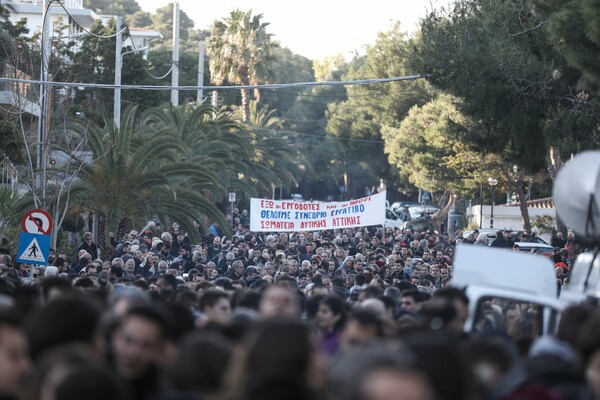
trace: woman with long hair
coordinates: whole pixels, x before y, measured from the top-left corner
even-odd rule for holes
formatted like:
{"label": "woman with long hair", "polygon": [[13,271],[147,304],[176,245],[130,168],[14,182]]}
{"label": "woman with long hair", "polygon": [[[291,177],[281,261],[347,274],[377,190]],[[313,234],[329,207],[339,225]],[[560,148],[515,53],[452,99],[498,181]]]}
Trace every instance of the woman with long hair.
{"label": "woman with long hair", "polygon": [[336,353],[340,347],[341,337],[341,333],[345,323],[347,314],[347,306],[344,300],[335,295],[329,295],[322,298],[319,305],[316,317],[318,332],[318,349],[328,355],[332,355]]}

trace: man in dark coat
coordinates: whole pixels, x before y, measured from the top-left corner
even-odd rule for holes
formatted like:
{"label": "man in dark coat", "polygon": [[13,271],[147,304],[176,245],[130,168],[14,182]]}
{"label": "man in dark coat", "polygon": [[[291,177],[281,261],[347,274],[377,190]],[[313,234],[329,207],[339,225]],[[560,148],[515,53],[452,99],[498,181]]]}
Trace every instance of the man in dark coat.
{"label": "man in dark coat", "polygon": [[83,236],[82,243],[77,249],[75,253],[77,259],[77,253],[78,255],[80,250],[84,250],[92,256],[92,260],[98,259],[98,250],[97,246],[93,241],[93,236],[91,232],[86,232]]}

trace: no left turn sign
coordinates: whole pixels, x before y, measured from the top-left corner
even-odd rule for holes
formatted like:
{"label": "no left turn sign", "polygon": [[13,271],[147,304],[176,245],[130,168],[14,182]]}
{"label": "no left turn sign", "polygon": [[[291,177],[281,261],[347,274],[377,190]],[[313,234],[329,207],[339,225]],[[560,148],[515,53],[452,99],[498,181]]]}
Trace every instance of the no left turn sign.
{"label": "no left turn sign", "polygon": [[48,235],[51,233],[53,225],[53,220],[49,213],[42,209],[35,209],[27,212],[22,220],[22,231],[28,233],[35,234]]}

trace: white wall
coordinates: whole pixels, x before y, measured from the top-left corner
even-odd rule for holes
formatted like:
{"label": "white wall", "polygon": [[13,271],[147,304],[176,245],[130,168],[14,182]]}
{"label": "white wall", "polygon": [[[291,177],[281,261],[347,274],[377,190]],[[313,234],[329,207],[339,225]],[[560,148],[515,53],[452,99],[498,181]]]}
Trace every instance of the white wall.
{"label": "white wall", "polygon": [[[508,228],[515,230],[522,230],[523,228],[520,209],[518,206],[510,206],[494,205],[494,227],[499,229]],[[479,226],[480,216],[482,216],[482,228],[490,228],[490,224],[491,206],[487,205],[483,205],[482,207],[478,206],[467,208],[467,217],[469,224],[473,223]],[[556,212],[554,208],[539,208],[529,207],[529,216],[532,221],[537,216],[544,216],[548,215],[555,219],[556,217]]]}

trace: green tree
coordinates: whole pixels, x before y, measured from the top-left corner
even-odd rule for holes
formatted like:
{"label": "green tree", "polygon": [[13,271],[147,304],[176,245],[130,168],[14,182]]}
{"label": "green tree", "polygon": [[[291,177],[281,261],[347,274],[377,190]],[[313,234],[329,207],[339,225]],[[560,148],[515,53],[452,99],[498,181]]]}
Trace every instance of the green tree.
{"label": "green tree", "polygon": [[388,155],[391,164],[397,168],[401,175],[416,187],[432,192],[437,192],[449,190],[458,193],[478,186],[479,180],[470,181],[478,171],[484,172],[483,157],[469,150],[465,144],[457,139],[454,132],[466,126],[465,119],[458,110],[455,105],[456,100],[447,95],[441,95],[423,106],[413,106],[398,128],[384,126],[382,130],[382,136],[385,142],[385,151]]}
{"label": "green tree", "polygon": [[561,53],[568,64],[582,72],[578,87],[582,90],[590,91],[600,94],[600,61],[597,56],[600,52],[600,9],[596,0],[533,0],[534,10],[544,18],[543,23],[550,36],[551,41],[555,48]]}
{"label": "green tree", "polygon": [[130,27],[143,28],[151,28],[153,25],[152,14],[141,10],[132,14],[128,14],[127,18],[127,22]]}
{"label": "green tree", "polygon": [[[594,108],[577,99],[575,84],[578,80],[578,72],[570,68],[562,56],[555,51],[544,27],[544,20],[523,2],[480,0],[459,0],[449,9],[434,10],[421,23],[421,34],[413,43],[415,51],[413,62],[415,69],[430,75],[430,82],[437,88],[461,98],[460,111],[474,122],[472,129],[465,130],[461,138],[479,152],[495,154],[500,160],[505,177],[519,197],[525,230],[530,230],[524,187],[528,182],[521,179],[547,169],[547,156],[551,149],[564,144],[566,136],[574,142],[569,148],[589,145],[577,139],[583,125],[594,127],[589,122],[597,119],[588,112]],[[511,174],[512,166],[518,166],[517,180]],[[574,125],[568,126],[573,120],[581,125],[577,130],[570,130]],[[578,108],[579,117],[570,119],[571,112]],[[558,155],[567,149],[558,147]],[[562,70],[562,78],[555,73]]]}
{"label": "green tree", "polygon": [[[181,158],[202,165],[219,177],[222,187],[230,187],[243,193],[248,196],[254,196],[271,190],[271,184],[282,185],[290,185],[300,173],[301,164],[294,150],[278,130],[282,123],[266,109],[258,111],[253,106],[249,124],[240,124],[233,114],[223,109],[218,111],[208,106],[194,106],[188,105],[176,108],[164,107],[147,111],[142,117],[142,123],[149,132],[167,134],[183,145],[184,151],[180,154]],[[218,193],[213,195],[217,202],[221,202],[223,198]]]}
{"label": "green tree", "polygon": [[[216,110],[206,104],[198,107],[189,105],[177,107],[167,106],[149,110],[142,115],[142,123],[148,131],[158,135],[167,134],[182,145],[183,149],[180,155],[181,159],[200,164],[219,177],[222,187],[234,186],[239,189],[243,184],[239,182],[239,173],[247,173],[247,167],[242,161],[252,150],[249,140],[239,123],[232,113],[224,109]],[[250,185],[241,189],[255,194],[254,188]],[[217,192],[213,197],[218,202],[222,200]]]}
{"label": "green tree", "polygon": [[[74,81],[101,83],[114,83],[115,69],[115,38],[109,39],[97,37],[111,35],[116,32],[116,19],[110,19],[106,26],[98,19],[89,30],[96,35],[87,35],[82,38],[79,52],[75,53],[70,71],[70,78]],[[76,92],[75,102],[78,106],[78,111],[84,111],[88,118],[94,118],[98,123],[102,121],[104,113],[112,109],[113,91],[90,88],[86,88]]]}
{"label": "green tree", "polygon": [[26,19],[22,19],[13,24],[10,19],[10,9],[7,5],[0,4],[0,60],[3,60],[0,64],[0,76],[6,76],[7,72],[7,66],[27,72],[31,70],[26,69],[29,65],[28,58],[31,54],[31,40],[26,36],[29,32],[26,26]]}
{"label": "green tree", "polygon": [[[153,28],[157,30],[168,40],[172,38],[173,32],[173,3],[170,3],[165,6],[157,9],[152,16]],[[179,36],[180,34],[180,40],[185,41],[188,39],[190,30],[194,27],[194,22],[181,8],[179,17],[180,29]]]}
{"label": "green tree", "polygon": [[[327,132],[338,139],[338,149],[344,149],[335,159],[342,160],[354,160],[360,167],[360,171],[363,175],[362,182],[353,186],[357,190],[363,189],[365,183],[370,186],[378,184],[381,178],[389,187],[403,184],[398,179],[398,173],[391,167],[384,154],[381,133],[382,126],[398,126],[413,105],[422,105],[432,97],[430,88],[423,81],[406,81],[374,85],[360,85],[346,87],[348,100],[342,103],[330,105],[327,115],[328,119]],[[375,44],[367,47],[366,56],[353,60],[344,79],[360,79],[394,77],[414,74],[409,65],[410,46],[406,35],[402,30],[400,24],[395,24],[389,31],[380,33]]]}
{"label": "green tree", "polygon": [[406,117],[402,121],[399,127],[383,126],[382,135],[385,142],[385,150],[391,165],[399,171],[401,178],[415,187],[432,192],[441,210],[432,217],[439,229],[453,203],[454,195],[473,197],[481,182],[485,182],[489,176],[499,176],[499,169],[493,156],[485,156],[470,149],[467,144],[461,141],[458,134],[461,130],[469,129],[469,122],[460,112],[457,107],[458,101],[450,96],[442,94],[422,106],[413,106]]}
{"label": "green tree", "polygon": [[[339,196],[340,180],[343,174],[343,169],[334,167],[337,155],[332,146],[335,140],[328,140],[326,130],[327,122],[326,113],[329,105],[347,100],[346,88],[342,86],[316,86],[301,89],[281,89],[275,92],[279,98],[283,99],[287,97],[293,102],[289,108],[279,103],[274,103],[272,107],[276,108],[286,122],[285,127],[289,135],[290,144],[295,146],[304,158],[309,172],[300,176],[297,192],[303,194],[306,199],[324,199]],[[282,75],[277,72],[283,63],[276,62],[275,76],[283,82],[318,81],[340,81],[349,68],[349,64],[340,55],[312,62],[311,67],[305,66],[305,58],[301,58],[302,65],[290,65],[289,71],[301,71],[311,76],[302,76]],[[270,95],[267,91],[265,95],[266,102],[270,102]]]}
{"label": "green tree", "polygon": [[0,159],[7,161],[9,163],[22,163],[24,160],[24,155],[22,149],[23,143],[18,130],[18,122],[15,117],[7,116],[0,116],[0,143],[3,143],[0,147]]}
{"label": "green tree", "polygon": [[[105,121],[102,127],[94,123],[80,123],[75,126],[78,132],[85,136],[94,161],[88,165],[84,165],[79,176],[80,180],[70,189],[70,204],[76,209],[95,213],[100,216],[102,232],[118,229],[122,232],[135,226],[143,226],[151,217],[166,222],[177,221],[190,235],[195,235],[194,221],[204,222],[206,218],[224,224],[224,216],[205,194],[223,192],[219,177],[205,165],[182,157],[186,150],[185,146],[168,132],[151,130],[136,121],[136,108],[132,107],[124,113],[120,129],[116,129],[110,121]],[[99,241],[104,244],[104,237],[99,237]]]}
{"label": "green tree", "polygon": [[111,15],[115,15],[124,16],[131,15],[141,10],[140,6],[136,0],[84,0],[83,4],[85,8],[92,9],[98,14]]}
{"label": "green tree", "polygon": [[23,195],[22,195],[8,187],[0,187],[0,232],[9,224],[17,224],[19,219],[27,210],[23,204]]}
{"label": "green tree", "polygon": [[483,122],[480,131],[469,131],[477,135],[470,139],[483,150],[506,155],[514,162],[532,169],[542,168],[547,145],[542,129],[541,122],[548,106],[543,100],[549,96],[553,84],[550,66],[555,65],[543,29],[524,30],[524,26],[538,26],[539,19],[528,13],[520,13],[516,3],[484,0],[461,0],[456,3],[446,18],[440,11],[435,11],[422,21],[422,36],[415,44],[418,52],[417,65],[422,72],[431,74],[430,83],[463,99],[461,108],[465,114]]}
{"label": "green tree", "polygon": [[[278,61],[272,64],[271,69],[271,81],[280,83],[311,82],[315,80],[312,62],[305,57],[293,53],[288,48],[276,47],[273,50],[273,59]],[[281,88],[276,90],[271,90],[265,89],[261,90],[261,103],[267,105],[269,109],[274,110],[277,116],[286,119],[287,115],[296,104],[299,98],[302,93],[308,93],[311,91],[304,88]]]}
{"label": "green tree", "polygon": [[[116,38],[99,38],[91,34],[81,39],[80,50],[73,55],[73,62],[65,73],[65,80],[89,82],[91,76],[94,83],[112,84],[115,80],[115,52]],[[129,47],[122,47],[122,58],[121,81],[123,85],[170,85],[170,71],[172,64],[172,58],[171,51],[162,46],[150,51],[146,61],[141,53]],[[104,113],[111,114],[113,109],[114,90],[87,88],[82,90],[74,90],[75,98],[72,105],[66,108],[71,114],[83,112],[89,118],[95,119],[97,123],[102,123]],[[169,100],[169,91],[161,91],[152,96],[148,96],[148,91],[142,90],[124,90],[121,92],[123,108],[132,105],[138,105],[143,109],[155,107]],[[196,84],[197,68],[197,56],[182,52],[180,60],[181,78],[179,82],[183,85],[192,85]],[[105,27],[100,20],[91,27],[93,34],[104,36],[111,35],[116,32],[115,19],[110,19]],[[154,79],[158,77],[163,79]]]}
{"label": "green tree", "polygon": [[[207,39],[206,46],[209,57],[209,65],[212,79],[218,86],[226,82],[242,86],[255,85],[266,82],[271,76],[270,70],[273,59],[273,50],[276,44],[271,41],[271,36],[266,29],[269,24],[261,21],[263,14],[253,15],[251,10],[244,12],[238,9],[231,12],[226,19],[214,21],[211,30],[211,36]],[[241,88],[241,101],[242,119],[245,123],[249,117],[249,102],[248,89]],[[260,100],[258,91],[255,91],[256,101]]]}
{"label": "green tree", "polygon": [[249,183],[262,189],[262,194],[269,194],[273,187],[282,187],[289,190],[298,185],[299,179],[307,169],[306,162],[302,160],[298,150],[289,140],[288,134],[284,130],[284,121],[275,116],[275,110],[270,110],[265,106],[260,109],[257,102],[250,102],[250,117],[246,129],[253,149],[245,161],[251,167]]}

